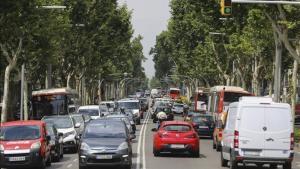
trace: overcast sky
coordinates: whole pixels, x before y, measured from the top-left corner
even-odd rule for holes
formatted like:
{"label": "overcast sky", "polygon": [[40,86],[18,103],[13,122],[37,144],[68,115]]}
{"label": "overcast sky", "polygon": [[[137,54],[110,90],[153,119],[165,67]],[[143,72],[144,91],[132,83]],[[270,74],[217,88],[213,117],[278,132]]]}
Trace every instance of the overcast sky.
{"label": "overcast sky", "polygon": [[127,3],[128,8],[133,11],[132,20],[133,27],[135,31],[135,35],[141,34],[143,37],[142,43],[144,48],[143,53],[147,57],[147,61],[143,64],[147,77],[152,77],[155,73],[153,59],[149,54],[150,49],[155,45],[156,36],[161,32],[167,28],[167,23],[170,16],[169,0],[119,0],[119,3],[124,4],[122,3]]}

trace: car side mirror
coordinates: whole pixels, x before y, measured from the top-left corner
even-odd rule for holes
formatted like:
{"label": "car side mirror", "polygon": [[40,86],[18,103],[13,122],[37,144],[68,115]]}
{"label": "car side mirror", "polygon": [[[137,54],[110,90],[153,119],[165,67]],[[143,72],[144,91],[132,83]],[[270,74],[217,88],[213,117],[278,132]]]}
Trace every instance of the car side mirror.
{"label": "car side mirror", "polygon": [[82,125],[80,123],[76,123],[75,126],[75,128],[78,128]]}
{"label": "car side mirror", "polygon": [[46,141],[50,142],[49,141],[51,140],[51,136],[49,135],[46,136]]}
{"label": "car side mirror", "polygon": [[80,140],[82,135],[80,134],[76,136],[75,137],[76,140]]}
{"label": "car side mirror", "polygon": [[151,131],[153,132],[157,132],[157,128],[152,128]]}
{"label": "car side mirror", "polygon": [[63,133],[58,133],[59,138],[60,137],[63,137]]}

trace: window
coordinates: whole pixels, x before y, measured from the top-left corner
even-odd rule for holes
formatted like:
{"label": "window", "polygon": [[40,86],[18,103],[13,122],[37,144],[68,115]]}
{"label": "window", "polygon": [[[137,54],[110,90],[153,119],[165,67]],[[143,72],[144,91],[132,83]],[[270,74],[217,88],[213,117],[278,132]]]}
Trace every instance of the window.
{"label": "window", "polygon": [[167,131],[173,131],[182,132],[186,132],[191,130],[190,126],[184,125],[166,125],[165,127],[164,125],[164,130]]}

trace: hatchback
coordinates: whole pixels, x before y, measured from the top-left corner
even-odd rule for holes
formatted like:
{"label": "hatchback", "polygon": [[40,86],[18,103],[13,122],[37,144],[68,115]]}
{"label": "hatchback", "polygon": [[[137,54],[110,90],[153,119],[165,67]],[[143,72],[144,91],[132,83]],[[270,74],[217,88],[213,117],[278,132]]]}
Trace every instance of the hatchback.
{"label": "hatchback", "polygon": [[191,155],[195,157],[199,157],[199,140],[197,132],[196,132],[191,124],[187,122],[179,121],[163,121],[158,130],[156,128],[152,129],[152,131],[156,131],[153,136],[153,152],[154,156],[158,156],[162,152],[187,152],[191,153]]}

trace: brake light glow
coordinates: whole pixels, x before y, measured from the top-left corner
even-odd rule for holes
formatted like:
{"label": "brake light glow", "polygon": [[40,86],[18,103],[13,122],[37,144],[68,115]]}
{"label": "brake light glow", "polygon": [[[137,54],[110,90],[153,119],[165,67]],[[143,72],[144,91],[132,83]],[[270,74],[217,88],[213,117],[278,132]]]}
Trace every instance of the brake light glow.
{"label": "brake light glow", "polygon": [[239,132],[235,130],[234,133],[234,148],[239,148]]}
{"label": "brake light glow", "polygon": [[185,137],[187,138],[197,138],[197,134],[193,133],[194,134],[190,134]]}
{"label": "brake light glow", "polygon": [[160,138],[164,138],[168,137],[168,134],[167,133],[163,133],[159,132],[158,134]]}

